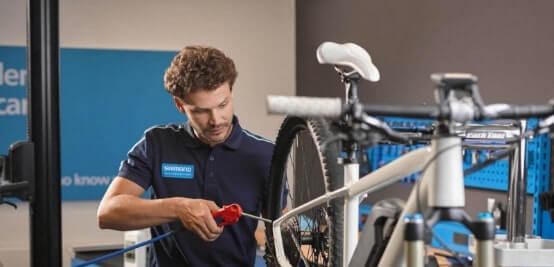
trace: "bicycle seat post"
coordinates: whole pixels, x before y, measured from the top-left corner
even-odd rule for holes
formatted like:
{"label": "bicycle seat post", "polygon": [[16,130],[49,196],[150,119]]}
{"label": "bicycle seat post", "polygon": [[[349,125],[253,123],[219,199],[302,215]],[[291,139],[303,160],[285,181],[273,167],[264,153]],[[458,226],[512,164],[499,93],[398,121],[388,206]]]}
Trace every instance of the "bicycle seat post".
{"label": "bicycle seat post", "polygon": [[357,103],[359,102],[358,91],[358,82],[360,78],[360,75],[356,72],[352,72],[354,73],[347,74],[343,74],[341,75],[342,81],[345,85],[346,93],[346,103],[350,104]]}
{"label": "bicycle seat post", "polygon": [[[361,76],[357,72],[345,73],[340,70],[341,69],[336,68],[339,73],[341,77],[341,82],[345,84],[345,104],[352,104],[359,103],[358,90],[358,82]],[[358,144],[353,141],[351,142],[349,141],[344,143],[345,153],[346,151],[347,155],[343,162],[345,164],[356,164],[359,162],[356,158],[356,154],[358,150]]]}
{"label": "bicycle seat post", "polygon": [[[354,252],[358,238],[358,227],[359,205],[358,197],[344,202],[344,231],[343,262],[343,266],[347,266]],[[342,141],[342,146],[346,155],[342,158],[342,162],[344,169],[344,185],[356,183],[359,179],[359,164],[357,156],[359,149],[357,142],[353,140]],[[343,71],[335,65],[335,69],[339,74],[341,78],[341,82],[345,84],[345,103],[350,104],[354,104],[359,102],[358,93],[358,82],[361,77],[359,73],[355,71],[348,73],[343,72]],[[347,115],[346,121],[351,121],[352,118],[347,117],[352,115]]]}

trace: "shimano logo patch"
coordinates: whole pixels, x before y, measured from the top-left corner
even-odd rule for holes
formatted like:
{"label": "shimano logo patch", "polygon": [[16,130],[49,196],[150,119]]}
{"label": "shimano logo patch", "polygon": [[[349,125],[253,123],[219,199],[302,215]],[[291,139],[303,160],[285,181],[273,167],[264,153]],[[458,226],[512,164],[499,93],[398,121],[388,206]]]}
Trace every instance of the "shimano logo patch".
{"label": "shimano logo patch", "polygon": [[169,178],[194,179],[194,165],[188,164],[181,164],[163,163],[161,167],[161,171],[162,177]]}

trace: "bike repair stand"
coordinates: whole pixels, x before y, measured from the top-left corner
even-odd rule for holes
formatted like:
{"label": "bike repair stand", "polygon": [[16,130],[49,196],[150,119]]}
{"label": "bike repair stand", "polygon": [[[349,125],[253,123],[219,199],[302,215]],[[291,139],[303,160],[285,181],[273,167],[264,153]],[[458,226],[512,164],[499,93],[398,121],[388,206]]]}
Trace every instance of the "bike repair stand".
{"label": "bike repair stand", "polygon": [[[548,266],[554,256],[554,241],[526,235],[526,219],[527,183],[528,179],[527,174],[526,151],[527,140],[523,137],[527,127],[527,120],[516,121],[510,120],[508,121],[495,121],[491,123],[471,125],[463,128],[464,148],[468,149],[509,150],[509,175],[507,201],[507,213],[506,234],[496,235],[494,244],[495,262],[497,266]],[[521,139],[515,143],[501,142],[503,139]],[[470,251],[475,251],[474,247],[470,245]]]}
{"label": "bike repair stand", "polygon": [[[551,265],[554,257],[554,240],[542,239],[539,237],[526,235],[526,209],[527,187],[526,139],[522,138],[519,142],[513,145],[513,151],[510,156],[510,169],[507,208],[507,232],[505,236],[501,235],[497,236],[494,247],[495,257],[495,264],[498,266],[546,266]],[[526,122],[522,120],[519,126],[520,136],[522,136],[526,130]]]}
{"label": "bike repair stand", "polygon": [[[525,239],[526,202],[527,186],[527,167],[525,154],[526,152],[526,139],[522,138],[514,147],[512,154],[510,156],[510,171],[507,207],[507,240],[513,243],[517,247],[524,247]],[[520,125],[520,138],[526,130],[527,121],[521,121]]]}

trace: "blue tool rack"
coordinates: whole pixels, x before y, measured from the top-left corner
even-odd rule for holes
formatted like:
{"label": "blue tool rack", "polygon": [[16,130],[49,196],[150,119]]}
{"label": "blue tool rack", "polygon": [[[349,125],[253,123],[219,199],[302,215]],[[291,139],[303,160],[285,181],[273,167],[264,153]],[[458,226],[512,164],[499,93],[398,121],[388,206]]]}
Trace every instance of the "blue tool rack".
{"label": "blue tool rack", "polygon": [[[540,210],[539,194],[548,190],[550,175],[550,162],[551,142],[547,135],[541,135],[527,142],[526,161],[527,159],[527,176],[528,180],[527,193],[533,195],[533,217],[532,234],[540,236],[544,238],[554,238],[554,223],[551,222],[549,214]],[[470,175],[464,179],[466,186],[470,187],[503,191],[507,191],[508,185],[509,164],[508,160],[500,160],[493,164],[484,168],[477,172]],[[425,145],[418,144],[409,146],[403,145],[379,145],[367,150],[367,153],[371,170],[375,170],[409,151],[416,149]],[[415,130],[420,129],[428,129],[436,121],[430,120],[412,119],[393,117],[384,117],[383,120],[393,129]],[[464,169],[469,168],[472,164],[472,153],[478,155],[478,161],[484,161],[488,151],[484,150],[476,151],[466,150],[464,158]],[[412,183],[418,179],[419,173],[416,173],[402,179],[401,182],[406,183]],[[538,124],[538,119],[529,119],[526,127],[533,128]]]}

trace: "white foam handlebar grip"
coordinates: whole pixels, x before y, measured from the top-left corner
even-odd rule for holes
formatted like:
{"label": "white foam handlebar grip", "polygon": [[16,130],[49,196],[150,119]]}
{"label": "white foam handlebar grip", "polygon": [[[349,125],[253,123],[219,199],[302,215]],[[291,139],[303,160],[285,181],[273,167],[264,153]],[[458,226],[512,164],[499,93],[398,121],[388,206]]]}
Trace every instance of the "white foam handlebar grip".
{"label": "white foam handlebar grip", "polygon": [[342,103],[340,98],[329,98],[311,97],[289,96],[267,96],[267,109],[270,114],[283,114],[304,117],[321,117],[336,118],[341,115]]}

